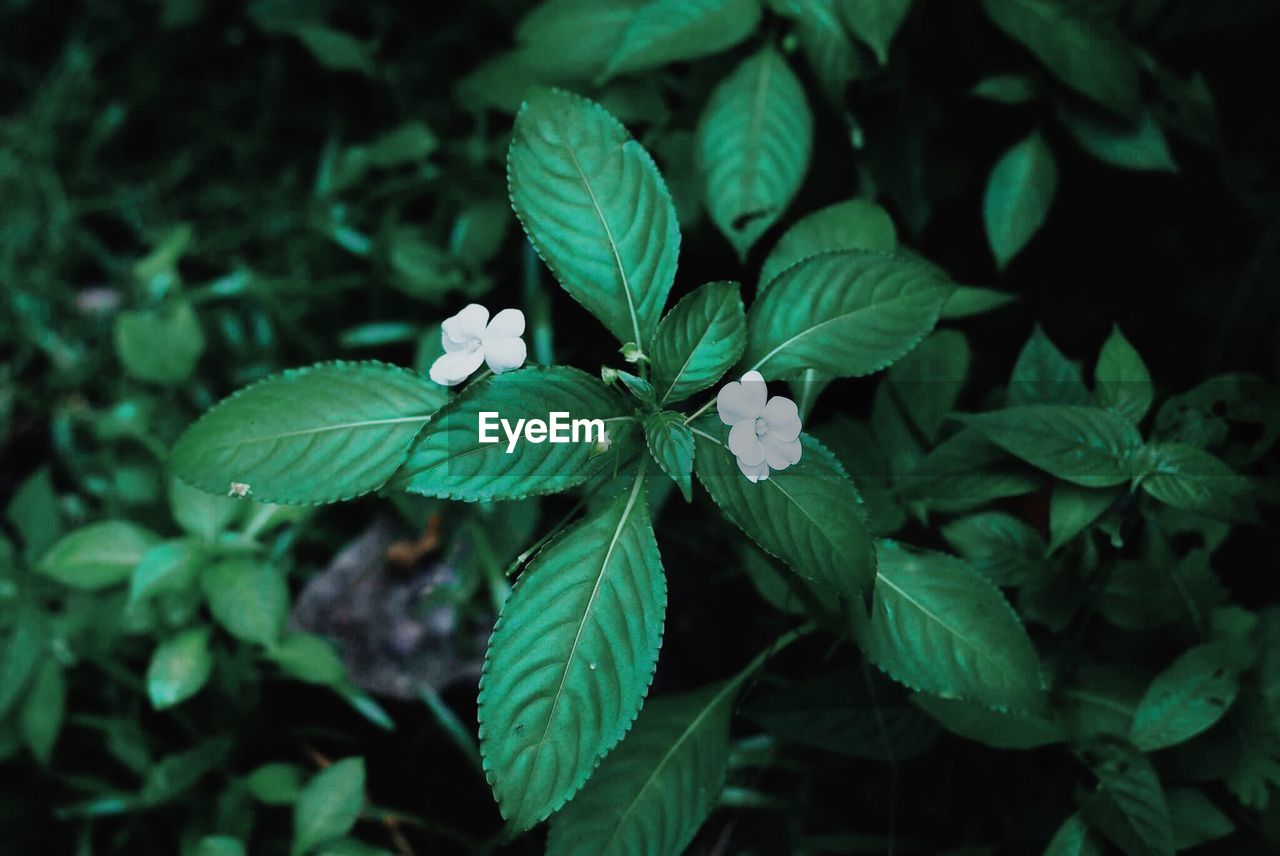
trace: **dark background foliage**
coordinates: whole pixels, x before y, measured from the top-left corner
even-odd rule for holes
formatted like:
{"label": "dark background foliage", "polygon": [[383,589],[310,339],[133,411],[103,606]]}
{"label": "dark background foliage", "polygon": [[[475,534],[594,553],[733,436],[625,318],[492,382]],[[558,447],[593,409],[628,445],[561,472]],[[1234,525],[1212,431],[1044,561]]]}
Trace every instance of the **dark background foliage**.
{"label": "dark background foliage", "polygon": [[[0,7],[0,270],[3,281],[0,498],[47,462],[75,517],[118,511],[163,527],[163,506],[122,496],[112,473],[154,464],[145,452],[102,442],[102,420],[130,405],[150,414],[148,433],[165,447],[197,413],[243,384],[277,369],[335,357],[372,357],[413,365],[417,339],[354,349],[342,336],[363,324],[391,320],[425,324],[450,314],[458,295],[424,301],[391,287],[383,253],[354,254],[334,240],[333,209],[313,188],[326,147],[367,140],[410,119],[422,119],[441,142],[435,170],[367,182],[343,197],[352,224],[376,241],[397,223],[420,224],[441,237],[469,200],[506,196],[501,164],[511,117],[499,111],[470,111],[455,96],[458,83],[484,60],[512,44],[512,28],[529,3],[333,3],[328,23],[376,47],[375,74],[335,72],[314,59],[300,42],[260,27],[240,3],[4,0]],[[892,63],[848,93],[866,145],[854,150],[843,118],[813,98],[817,120],[815,159],[791,211],[741,264],[707,220],[685,231],[675,297],[703,282],[736,277],[750,289],[767,250],[795,216],[852,196],[868,169],[879,177],[902,239],[962,282],[1015,292],[1017,304],[965,323],[975,357],[962,409],[977,409],[1007,375],[1035,322],[1071,357],[1090,359],[1115,322],[1144,356],[1162,396],[1227,370],[1280,375],[1280,116],[1275,109],[1280,14],[1269,0],[1167,2],[1133,38],[1180,78],[1202,74],[1218,120],[1205,140],[1170,136],[1178,173],[1123,171],[1098,162],[1074,145],[1045,102],[1007,107],[973,98],[969,90],[983,77],[1034,65],[969,2],[918,0],[894,43]],[[721,811],[705,826],[692,852],[784,852],[788,825],[813,835],[865,830],[831,849],[914,852],[983,845],[1008,853],[1038,852],[1090,778],[1061,747],[1008,753],[945,734],[931,752],[897,764],[800,752],[810,772],[770,771],[755,785],[795,802],[791,811]],[[420,852],[447,852],[458,843],[436,823],[482,841],[501,827],[488,787],[417,700],[384,702],[399,730],[382,732],[323,689],[279,682],[243,686],[243,706],[200,708],[183,720],[143,710],[138,721],[160,743],[233,725],[237,743],[228,765],[241,772],[265,760],[315,751],[366,756],[371,799],[424,820],[403,830]],[[654,693],[692,688],[733,672],[784,625],[721,559],[736,550],[708,504],[669,504],[656,524],[671,587],[667,630]],[[83,798],[81,777],[116,776],[97,731],[68,727],[58,756],[76,761],[52,772],[27,758],[10,758],[0,779],[0,852],[111,852],[113,840],[131,840],[131,852],[170,853],[192,817],[210,809],[190,801],[81,824],[56,813]],[[123,377],[113,352],[111,313],[87,309],[90,290],[130,304],[131,270],[174,223],[191,223],[195,237],[179,268],[189,291],[247,269],[256,283],[226,299],[212,293],[200,311],[209,345],[190,384],[157,391]],[[1000,153],[1039,126],[1059,161],[1059,187],[1046,226],[1005,271],[997,273],[982,230],[981,201],[987,174]],[[1214,560],[1220,578],[1246,609],[1275,603],[1280,552],[1270,528],[1241,527]],[[318,570],[387,503],[368,499],[321,510],[294,547],[298,567]],[[615,359],[613,344],[580,307],[556,294],[551,319],[558,360],[589,368]],[[484,270],[489,306],[519,305],[527,278],[540,275],[515,227]],[[681,64],[663,72],[672,126],[690,128],[715,77]],[[1275,808],[1265,815],[1236,811],[1238,835],[1213,853],[1265,852],[1280,840]],[[813,416],[868,415],[876,380],[838,380]],[[856,649],[810,639],[779,660],[780,674],[816,657],[861,669]],[[1131,648],[1135,662],[1167,660],[1167,641],[1113,631],[1090,644]],[[463,681],[444,693],[463,724],[475,722],[474,688]],[[1042,526],[1049,506],[1047,492],[1008,503],[1017,514]],[[69,710],[87,706],[105,690],[88,681],[72,683]],[[260,828],[287,838],[288,816],[260,812]],[[925,546],[943,545],[933,531],[914,523],[908,538]],[[541,852],[536,832],[511,845],[511,852]],[[555,499],[543,508],[544,525],[573,504]],[[764,33],[780,37],[784,27],[768,17]]]}

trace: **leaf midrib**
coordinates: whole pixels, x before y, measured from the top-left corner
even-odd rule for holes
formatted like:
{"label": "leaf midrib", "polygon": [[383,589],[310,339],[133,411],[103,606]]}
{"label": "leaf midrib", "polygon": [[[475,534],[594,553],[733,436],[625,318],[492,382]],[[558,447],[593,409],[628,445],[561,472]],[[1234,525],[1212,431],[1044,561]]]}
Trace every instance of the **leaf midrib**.
{"label": "leaf midrib", "polygon": [[327,433],[335,431],[356,430],[381,426],[417,422],[425,423],[430,420],[433,414],[428,414],[373,420],[365,420],[327,425],[305,429],[268,435],[257,435],[247,439],[240,439],[225,443],[210,443],[207,448],[211,451],[219,451],[296,437]]}
{"label": "leaf midrib", "polygon": [[697,340],[690,349],[688,356],[674,376],[666,391],[659,399],[660,404],[664,403],[684,374],[696,353],[698,349],[709,336],[712,328],[718,319],[723,302],[715,309],[712,320],[702,331]]}

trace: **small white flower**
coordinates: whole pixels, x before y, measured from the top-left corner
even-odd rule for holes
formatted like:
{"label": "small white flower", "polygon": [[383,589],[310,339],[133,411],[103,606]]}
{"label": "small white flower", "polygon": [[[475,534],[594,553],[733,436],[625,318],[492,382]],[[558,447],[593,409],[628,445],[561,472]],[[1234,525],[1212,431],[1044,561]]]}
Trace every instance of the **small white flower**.
{"label": "small white flower", "polygon": [[801,422],[796,404],[790,399],[780,396],[768,397],[766,384],[760,372],[750,371],[738,382],[729,382],[718,392],[717,411],[722,422],[731,427],[728,443],[743,474],[754,483],[768,478],[770,470],[782,470],[799,461],[803,452],[800,440]]}
{"label": "small white flower", "polygon": [[525,317],[520,309],[504,309],[490,320],[489,311],[484,306],[472,303],[442,323],[442,341],[445,351],[432,365],[429,373],[432,380],[446,386],[454,386],[465,380],[485,362],[496,375],[520,367],[526,359],[526,346],[521,337],[525,328]]}

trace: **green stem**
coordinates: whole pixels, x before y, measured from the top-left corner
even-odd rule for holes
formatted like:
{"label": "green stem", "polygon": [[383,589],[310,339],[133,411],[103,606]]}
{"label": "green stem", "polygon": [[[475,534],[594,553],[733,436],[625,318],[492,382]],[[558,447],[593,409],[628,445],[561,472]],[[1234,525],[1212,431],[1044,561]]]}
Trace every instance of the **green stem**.
{"label": "green stem", "polygon": [[684,419],[684,424],[687,425],[704,413],[707,410],[717,401],[714,397],[706,402],[697,410]]}

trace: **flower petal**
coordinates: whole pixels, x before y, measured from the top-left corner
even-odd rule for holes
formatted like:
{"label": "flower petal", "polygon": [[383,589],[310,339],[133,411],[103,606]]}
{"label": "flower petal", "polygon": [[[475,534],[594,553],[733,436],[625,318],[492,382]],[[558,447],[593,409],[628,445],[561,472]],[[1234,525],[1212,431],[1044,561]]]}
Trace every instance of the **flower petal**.
{"label": "flower petal", "polygon": [[767,389],[762,377],[759,373],[753,371],[746,374],[741,382],[729,382],[722,387],[717,396],[717,411],[722,422],[728,425],[734,425],[747,420],[753,420],[761,415],[766,403]]}
{"label": "flower petal", "polygon": [[802,448],[800,440],[783,441],[770,432],[761,441],[766,454],[766,463],[771,469],[782,470],[799,461],[801,456]]}
{"label": "flower petal", "polygon": [[448,339],[464,343],[470,340],[483,338],[489,318],[489,313],[486,307],[479,304],[472,303],[463,308],[460,312],[443,322],[442,327],[443,335]]}
{"label": "flower petal", "polygon": [[472,374],[481,364],[484,360],[484,353],[480,350],[473,351],[459,351],[443,354],[435,360],[430,369],[429,374],[432,380],[442,385],[451,386],[459,384]]}
{"label": "flower petal", "polygon": [[755,432],[753,421],[745,421],[735,424],[730,432],[728,443],[729,450],[742,461],[746,461],[750,466],[756,466],[765,460],[766,452]]}
{"label": "flower petal", "polygon": [[786,442],[796,440],[801,430],[801,421],[796,403],[788,398],[781,396],[774,396],[765,406],[762,414],[769,428],[769,435]]}
{"label": "flower petal", "polygon": [[496,375],[520,367],[525,361],[527,354],[526,344],[519,338],[486,338],[483,350],[484,358],[489,367]]}
{"label": "flower petal", "polygon": [[486,342],[492,338],[517,338],[522,336],[525,330],[525,316],[521,310],[513,308],[508,308],[497,313],[488,324],[484,334]]}
{"label": "flower petal", "polygon": [[746,465],[740,457],[737,461],[740,470],[752,483],[756,483],[761,480],[767,480],[769,473],[769,468],[767,464],[763,463],[755,466]]}

